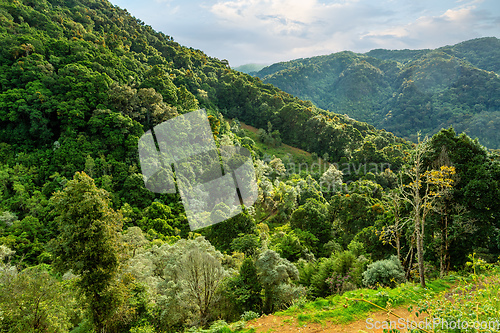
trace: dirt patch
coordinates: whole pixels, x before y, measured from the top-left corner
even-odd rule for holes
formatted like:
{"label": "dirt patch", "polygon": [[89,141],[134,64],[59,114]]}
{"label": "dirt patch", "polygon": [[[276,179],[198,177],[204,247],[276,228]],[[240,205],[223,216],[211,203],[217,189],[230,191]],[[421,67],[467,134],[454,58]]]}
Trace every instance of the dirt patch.
{"label": "dirt patch", "polygon": [[384,311],[378,311],[367,314],[365,318],[346,324],[337,324],[327,321],[323,324],[315,323],[310,323],[299,325],[298,321],[295,317],[289,316],[277,316],[273,315],[263,316],[255,320],[251,321],[247,324],[247,328],[254,328],[257,333],[267,332],[290,333],[294,332],[311,333],[315,332],[344,333],[382,333],[384,328],[383,323],[388,320],[392,322],[392,328],[400,328],[400,332],[408,332],[403,328],[407,325],[397,327],[402,323],[410,323],[413,321],[419,322],[425,320],[426,315],[422,314],[417,320],[413,314],[407,311],[407,307],[403,306],[393,309],[391,312],[398,315],[403,318],[398,323],[399,318]]}
{"label": "dirt patch", "polygon": [[257,133],[258,131],[258,129],[252,126],[245,124],[241,122],[240,123],[242,128],[246,130],[248,130],[254,133]]}

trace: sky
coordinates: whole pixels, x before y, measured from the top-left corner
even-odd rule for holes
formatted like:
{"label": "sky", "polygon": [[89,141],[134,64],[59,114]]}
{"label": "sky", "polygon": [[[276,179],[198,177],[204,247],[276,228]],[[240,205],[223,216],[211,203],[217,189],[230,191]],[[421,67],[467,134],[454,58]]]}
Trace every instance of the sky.
{"label": "sky", "polygon": [[110,0],[113,4],[128,10],[132,15],[173,38],[182,45],[202,50],[209,56],[228,60],[232,67],[250,63],[271,64],[276,62],[327,54],[346,50],[363,53],[376,48],[394,49],[416,49],[441,47],[480,37],[500,37],[500,0],[338,0],[332,1],[310,0],[149,0]]}

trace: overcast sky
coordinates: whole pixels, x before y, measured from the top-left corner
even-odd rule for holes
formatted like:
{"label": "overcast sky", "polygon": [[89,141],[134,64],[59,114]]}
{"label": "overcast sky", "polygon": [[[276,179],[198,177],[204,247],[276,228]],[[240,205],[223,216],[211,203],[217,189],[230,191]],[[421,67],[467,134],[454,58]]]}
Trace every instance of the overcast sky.
{"label": "overcast sky", "polygon": [[249,63],[271,63],[347,50],[364,53],[374,48],[403,49],[435,48],[479,37],[492,36],[500,38],[500,0],[344,0],[332,1],[310,0],[208,0],[204,1],[178,0],[110,0],[114,4],[126,9],[132,14],[157,30],[171,36],[182,45],[202,50],[210,56],[228,60],[233,67]]}

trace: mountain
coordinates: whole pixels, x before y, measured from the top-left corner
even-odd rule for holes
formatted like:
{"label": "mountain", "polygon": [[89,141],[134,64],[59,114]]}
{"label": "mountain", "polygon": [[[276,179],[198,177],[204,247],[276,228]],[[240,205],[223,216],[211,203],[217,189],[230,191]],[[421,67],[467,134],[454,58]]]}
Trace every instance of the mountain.
{"label": "mountain", "polygon": [[[415,146],[394,134],[341,114],[331,113],[247,74],[231,69],[229,63],[178,43],[105,0],[0,0],[0,332],[177,332],[240,331],[244,321],[294,304],[305,297],[327,297],[342,291],[331,283],[341,276],[349,290],[361,286],[367,271],[375,285],[387,283],[387,256],[400,253],[407,276],[414,279],[415,245],[426,253],[426,274],[421,269],[419,278],[464,269],[469,259],[493,262],[499,257],[500,167],[498,156],[487,151],[481,144],[450,128],[437,133],[427,146]],[[351,100],[376,108],[380,95],[409,110],[431,96],[437,91],[466,108],[469,97],[488,108],[498,75],[481,69],[442,50],[422,52],[377,52],[384,59],[347,52],[323,57],[321,64],[304,58],[304,66],[279,65],[300,74],[304,83],[327,82],[332,78],[341,83],[328,87],[337,94],[339,103]],[[175,137],[186,148],[193,137],[213,146],[241,146],[249,149],[256,172],[241,167],[249,158],[231,153],[201,152],[196,159],[184,159],[176,144],[164,144]],[[200,133],[181,117],[174,120],[175,133],[154,132],[155,136],[142,136],[158,124],[204,107],[211,133]],[[143,182],[156,176],[172,185],[168,161],[155,153],[158,146],[178,162],[175,166],[176,193],[152,193]],[[189,209],[218,224],[190,231]],[[229,174],[230,170],[256,179],[258,195]],[[237,197],[257,200],[236,215],[238,203]],[[472,83],[482,84],[486,77],[491,79],[487,90],[478,90]],[[238,182],[239,191],[218,181],[222,179]],[[405,276],[399,264],[394,277]],[[143,139],[140,162],[138,142]],[[192,190],[189,201],[183,188]],[[382,273],[371,271],[371,267],[379,267]],[[394,119],[401,116],[394,107]],[[477,55],[477,63],[487,55]]]}
{"label": "mountain", "polygon": [[259,64],[253,63],[251,64],[247,64],[239,66],[234,68],[236,70],[244,73],[251,74],[255,73],[268,66],[268,64]]}
{"label": "mountain", "polygon": [[344,52],[274,64],[263,69],[255,74],[259,78],[305,100],[310,100],[318,107],[349,116],[387,130],[399,136],[415,141],[419,130],[425,135],[431,135],[443,128],[453,127],[459,132],[465,131],[470,136],[479,138],[480,142],[490,148],[500,148],[500,137],[497,133],[500,128],[500,40],[493,37],[471,40],[451,46],[447,46],[432,50],[389,50],[377,49],[364,54]]}
{"label": "mountain", "polygon": [[[71,176],[84,164],[87,156],[111,155],[116,162],[132,165],[136,162],[135,155],[137,138],[151,127],[173,116],[200,108],[215,116],[220,113],[225,117],[238,119],[258,128],[268,128],[268,121],[280,134],[283,142],[320,154],[328,153],[334,161],[344,157],[349,158],[364,145],[365,138],[383,136],[385,144],[377,146],[379,150],[402,141],[389,133],[376,130],[373,126],[322,110],[254,77],[231,69],[227,61],[209,57],[201,51],[179,45],[172,37],[157,32],[122,9],[100,0],[41,0],[35,2],[27,0],[18,2],[0,1],[0,43],[0,64],[2,68],[0,75],[0,140],[13,152],[47,151],[48,157],[58,162],[47,166],[46,174],[64,171],[65,176]],[[114,178],[115,186],[123,184],[124,178]],[[52,150],[55,143],[60,148]]]}

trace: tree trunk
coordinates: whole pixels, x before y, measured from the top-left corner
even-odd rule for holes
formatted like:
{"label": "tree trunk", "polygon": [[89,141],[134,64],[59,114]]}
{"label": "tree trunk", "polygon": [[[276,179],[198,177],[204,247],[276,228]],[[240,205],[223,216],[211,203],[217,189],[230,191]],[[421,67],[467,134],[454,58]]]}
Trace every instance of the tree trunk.
{"label": "tree trunk", "polygon": [[402,262],[401,257],[401,246],[400,241],[401,233],[399,229],[399,217],[396,209],[395,216],[396,235],[396,242],[397,256],[399,261]]}
{"label": "tree trunk", "polygon": [[424,225],[424,221],[420,219],[418,215],[417,214],[415,223],[416,239],[417,255],[419,272],[420,282],[421,286],[424,288],[426,287],[425,282],[424,259],[423,254],[423,245]]}
{"label": "tree trunk", "polygon": [[400,234],[401,233],[397,232],[396,237],[396,242],[397,254],[398,260],[402,261],[401,260],[401,255],[400,251],[401,253],[400,236]]}
{"label": "tree trunk", "polygon": [[448,272],[447,266],[448,268],[448,262],[449,258],[448,251],[449,244],[448,243],[448,217],[446,213],[443,219],[442,218],[441,229],[441,234],[442,240],[440,248],[440,276],[441,278],[445,276]]}
{"label": "tree trunk", "polygon": [[448,217],[446,214],[445,223],[445,245],[444,260],[445,268],[444,266],[445,271],[445,275],[447,275],[449,273],[450,263],[449,246],[448,233]]}
{"label": "tree trunk", "polygon": [[413,246],[411,245],[407,255],[403,264],[405,268],[405,279],[408,280],[410,279],[410,275],[411,269],[413,262]]}

